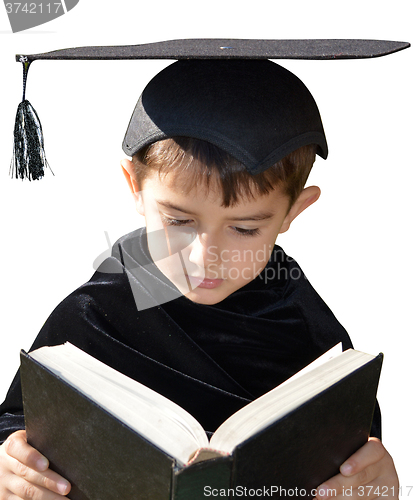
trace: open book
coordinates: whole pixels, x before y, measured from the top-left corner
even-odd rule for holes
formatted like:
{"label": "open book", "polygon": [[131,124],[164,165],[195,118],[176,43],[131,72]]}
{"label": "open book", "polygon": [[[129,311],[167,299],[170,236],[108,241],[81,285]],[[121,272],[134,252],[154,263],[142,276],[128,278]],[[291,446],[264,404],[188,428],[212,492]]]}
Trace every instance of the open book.
{"label": "open book", "polygon": [[[137,441],[135,453],[146,466],[137,474],[147,476],[141,482],[159,481],[152,478],[149,463],[155,455],[165,457],[171,475],[165,479],[165,494],[142,493],[139,498],[180,498],[180,489],[186,491],[184,470],[192,470],[193,482],[187,483],[199,488],[199,499],[206,495],[194,472],[201,469],[202,476],[211,473],[215,479],[233,487],[242,480],[243,484],[253,484],[262,474],[262,487],[270,481],[282,483],[286,476],[280,477],[280,471],[264,472],[257,460],[249,466],[255,456],[269,465],[290,428],[297,434],[313,438],[331,432],[332,423],[326,414],[333,415],[334,423],[342,441],[336,448],[341,447],[343,456],[336,457],[326,474],[332,475],[343,461],[367,439],[374,407],[382,355],[376,357],[350,349],[342,353],[340,344],[284,383],[239,410],[220,426],[209,441],[201,425],[185,410],[165,397],[109,367],[68,343],[59,346],[41,348],[29,354],[22,352],[22,381],[26,422],[29,441],[48,457],[52,466],[70,480],[74,481],[64,462],[66,458],[69,462],[71,453],[68,449],[79,433],[82,437],[78,446],[85,445],[90,438],[95,449],[98,440],[104,439],[101,420],[111,419],[111,428],[116,424],[127,437],[118,438],[123,442]],[[46,407],[54,414],[64,415],[57,428],[65,433],[65,426],[70,425],[71,430],[65,441],[60,438],[65,451],[56,459],[49,454],[56,454],[54,445],[48,444],[47,426],[39,412],[47,413]],[[93,499],[96,484],[87,495],[78,474],[71,498]],[[97,459],[96,469],[102,459],[96,450],[87,460]],[[313,414],[319,415],[325,428],[314,429],[319,425]],[[310,479],[318,482],[314,486],[327,479],[330,475]],[[301,461],[297,458],[291,466],[296,468]],[[321,442],[315,441],[316,449],[321,450]],[[196,499],[198,494],[194,492],[187,498]],[[104,498],[111,498],[107,489]],[[118,489],[114,498],[121,497]],[[56,444],[56,439],[51,437],[51,443]],[[118,453],[126,453],[124,447]],[[78,487],[83,494],[77,494]],[[297,481],[302,481],[296,473]]]}

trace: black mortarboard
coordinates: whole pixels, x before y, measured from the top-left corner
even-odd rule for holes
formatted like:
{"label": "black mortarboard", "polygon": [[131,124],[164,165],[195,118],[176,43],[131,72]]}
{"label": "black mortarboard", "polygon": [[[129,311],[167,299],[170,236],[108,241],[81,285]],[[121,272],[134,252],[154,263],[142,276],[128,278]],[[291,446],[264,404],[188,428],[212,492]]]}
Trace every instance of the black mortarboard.
{"label": "black mortarboard", "polygon": [[410,43],[369,40],[274,40],[189,39],[130,46],[82,47],[31,55],[17,55],[16,60],[23,63],[24,75],[23,99],[19,106],[14,133],[14,154],[11,168],[16,178],[40,179],[47,163],[44,151],[40,123],[36,113],[25,97],[26,79],[29,66],[36,59],[86,60],[141,59],[175,59],[179,61],[169,66],[153,78],[143,92],[135,108],[123,142],[123,150],[131,156],[144,146],[161,139],[174,136],[188,136],[208,141],[220,147],[242,162],[252,175],[264,170],[297,148],[312,143],[318,145],[318,154],[325,159],[328,151],[321,119],[314,99],[304,84],[295,75],[268,59],[304,59],[319,60],[371,58],[386,55],[409,47]]}

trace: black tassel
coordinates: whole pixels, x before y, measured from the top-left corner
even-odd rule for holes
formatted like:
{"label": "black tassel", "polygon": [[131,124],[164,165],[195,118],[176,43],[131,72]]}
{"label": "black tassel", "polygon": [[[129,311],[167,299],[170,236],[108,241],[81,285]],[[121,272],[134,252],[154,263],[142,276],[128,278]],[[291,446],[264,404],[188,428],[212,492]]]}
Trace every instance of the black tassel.
{"label": "black tassel", "polygon": [[27,75],[30,64],[24,56],[20,59],[23,64],[23,98],[18,107],[14,130],[14,143],[13,156],[10,168],[10,173],[12,177],[24,179],[35,180],[41,179],[44,175],[44,170],[46,167],[50,168],[46,159],[44,148],[44,143],[41,124],[36,112],[30,103],[25,97]]}

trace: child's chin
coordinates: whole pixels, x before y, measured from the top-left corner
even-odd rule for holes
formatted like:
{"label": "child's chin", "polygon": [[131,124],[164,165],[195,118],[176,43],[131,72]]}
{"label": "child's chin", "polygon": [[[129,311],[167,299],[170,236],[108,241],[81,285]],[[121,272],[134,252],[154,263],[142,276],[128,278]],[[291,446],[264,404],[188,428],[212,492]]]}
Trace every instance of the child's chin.
{"label": "child's chin", "polygon": [[[205,290],[201,293],[196,290],[189,292],[185,294],[186,298],[187,298],[193,302],[206,305],[213,305],[218,303],[225,299],[228,295],[225,294],[213,293],[212,294],[213,290]],[[204,293],[207,291],[209,293]]]}
{"label": "child's chin", "polygon": [[188,299],[196,303],[208,305],[213,305],[218,303],[222,301],[230,295],[234,290],[229,290],[224,283],[220,286],[212,289],[198,287],[191,290],[191,291],[184,294]]}

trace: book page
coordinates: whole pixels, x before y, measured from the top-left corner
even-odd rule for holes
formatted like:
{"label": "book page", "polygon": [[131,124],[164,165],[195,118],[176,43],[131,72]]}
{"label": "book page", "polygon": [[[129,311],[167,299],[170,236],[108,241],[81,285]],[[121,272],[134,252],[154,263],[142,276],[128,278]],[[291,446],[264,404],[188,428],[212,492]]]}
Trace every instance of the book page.
{"label": "book page", "polygon": [[295,409],[364,364],[372,360],[374,356],[350,349],[337,356],[329,359],[323,364],[316,363],[316,367],[311,370],[306,369],[300,372],[287,381],[244,407],[226,420],[216,431],[210,441],[212,447],[231,453],[235,446],[247,439]]}
{"label": "book page", "polygon": [[187,462],[190,455],[200,448],[209,446],[208,438],[200,424],[185,410],[160,394],[102,363],[73,345],[67,343],[60,346],[44,347],[30,353],[30,357],[38,361],[78,390],[171,456],[177,459],[183,464]]}

